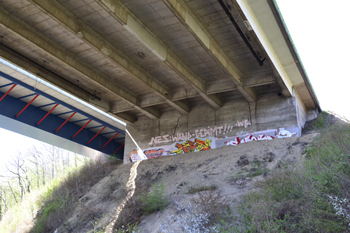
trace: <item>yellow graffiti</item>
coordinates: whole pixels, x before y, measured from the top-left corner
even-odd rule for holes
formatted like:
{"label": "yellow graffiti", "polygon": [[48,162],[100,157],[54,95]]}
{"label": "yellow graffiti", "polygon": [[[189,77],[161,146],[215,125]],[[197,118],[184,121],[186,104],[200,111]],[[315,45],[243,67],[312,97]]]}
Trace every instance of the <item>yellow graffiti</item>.
{"label": "yellow graffiti", "polygon": [[211,140],[208,138],[206,141],[198,139],[193,140],[195,141],[187,140],[188,141],[181,143],[183,144],[177,143],[175,145],[178,149],[170,152],[172,153],[170,154],[180,154],[194,152],[196,151],[209,150],[211,149]]}

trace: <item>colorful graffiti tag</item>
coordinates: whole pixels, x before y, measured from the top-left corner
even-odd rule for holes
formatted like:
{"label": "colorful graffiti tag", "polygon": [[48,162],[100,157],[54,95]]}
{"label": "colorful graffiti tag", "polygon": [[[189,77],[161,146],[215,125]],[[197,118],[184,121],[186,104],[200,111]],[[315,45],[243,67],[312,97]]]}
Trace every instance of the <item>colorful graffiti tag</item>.
{"label": "colorful graffiti tag", "polygon": [[154,149],[144,150],[143,152],[148,159],[155,158],[162,156],[164,152],[164,149],[162,148],[158,148],[160,149]]}
{"label": "colorful graffiti tag", "polygon": [[293,137],[297,135],[294,131],[294,133],[289,132],[289,131],[282,128],[280,128],[276,130],[278,131],[271,131],[268,133],[272,134],[273,132],[274,136],[266,134],[259,134],[255,136],[252,134],[250,134],[244,137],[245,138],[236,137],[232,139],[231,138],[227,138],[227,139],[231,139],[224,142],[224,145],[231,145],[236,146],[240,144],[249,142],[254,141],[272,140],[276,138],[284,138]]}
{"label": "colorful graffiti tag", "polygon": [[[164,145],[160,148],[149,148],[137,151],[133,150],[125,159],[125,163],[131,162],[140,161],[138,160],[157,158],[163,156],[185,154],[194,152],[205,151],[226,146],[236,146],[245,143],[256,141],[272,140],[278,138],[285,138],[294,137],[298,135],[298,128],[292,128],[287,130],[283,128],[277,128],[279,129],[274,129],[245,134],[239,136],[225,137],[196,137],[193,139],[189,139],[190,135],[180,134],[177,135],[178,141],[169,145]],[[200,130],[196,130],[194,136],[197,134],[202,135],[207,135],[209,131],[202,129]],[[232,130],[231,126],[226,125],[219,130],[222,132],[227,132],[227,130]],[[245,122],[240,122],[240,126],[244,125]],[[217,131],[219,127],[215,127]],[[170,142],[169,138],[166,139]]]}
{"label": "colorful graffiti tag", "polygon": [[175,146],[179,149],[170,152],[171,155],[175,154],[179,154],[195,152],[201,151],[210,150],[211,148],[210,144],[212,140],[208,139],[204,140],[196,139],[193,140],[195,141],[187,140],[186,142],[179,144],[181,143],[176,143]]}

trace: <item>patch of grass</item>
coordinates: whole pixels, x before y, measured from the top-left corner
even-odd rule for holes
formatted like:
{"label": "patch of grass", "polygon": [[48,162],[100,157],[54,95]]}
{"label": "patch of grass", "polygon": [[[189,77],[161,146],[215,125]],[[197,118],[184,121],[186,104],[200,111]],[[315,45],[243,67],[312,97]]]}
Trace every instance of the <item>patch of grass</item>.
{"label": "patch of grass", "polygon": [[169,202],[164,192],[165,190],[164,184],[163,183],[159,185],[152,184],[151,191],[142,196],[141,195],[141,200],[142,204],[141,209],[148,215],[155,212],[163,210],[167,206]]}
{"label": "patch of grass", "polygon": [[238,208],[241,216],[242,225],[241,232],[343,232],[349,232],[350,214],[350,209],[345,208],[349,203],[340,208],[340,204],[335,201],[330,199],[330,196],[343,200],[349,200],[350,196],[350,126],[335,126],[330,127],[327,131],[323,131],[320,135],[307,150],[307,156],[302,166],[298,167],[287,165],[270,173],[268,178],[256,184],[258,188],[256,191],[244,196],[242,202]]}
{"label": "patch of grass", "polygon": [[192,187],[186,192],[189,194],[191,194],[207,190],[217,190],[217,186],[213,185],[209,185],[211,186],[204,186],[194,187],[196,188]]}
{"label": "patch of grass", "polygon": [[236,182],[238,179],[246,177],[245,176],[243,171],[239,171],[236,175],[231,175],[224,180],[228,181],[230,183]]}
{"label": "patch of grass", "polygon": [[315,129],[322,129],[326,127],[326,119],[329,114],[326,112],[324,111],[320,113],[315,121],[312,122],[312,127]]}
{"label": "patch of grass", "polygon": [[123,224],[118,230],[114,231],[117,233],[131,233],[138,232],[139,230],[139,229],[136,223],[135,224],[131,224],[129,223],[124,226]]}
{"label": "patch of grass", "polygon": [[266,164],[265,164],[258,160],[254,160],[253,162],[252,160],[252,168],[250,170],[248,175],[246,176],[251,178],[254,177],[264,174],[268,173],[271,170],[268,168],[266,168]]}
{"label": "patch of grass", "polygon": [[268,173],[271,170],[268,168],[254,168],[253,170],[252,168],[247,176],[247,177],[251,177],[250,178],[258,176],[264,174]]}

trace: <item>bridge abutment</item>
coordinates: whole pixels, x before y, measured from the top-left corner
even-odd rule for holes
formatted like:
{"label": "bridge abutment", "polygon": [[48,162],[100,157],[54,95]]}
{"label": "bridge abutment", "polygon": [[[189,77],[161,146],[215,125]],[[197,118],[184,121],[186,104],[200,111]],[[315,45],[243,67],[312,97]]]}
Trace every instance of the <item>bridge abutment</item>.
{"label": "bridge abutment", "polygon": [[141,117],[132,125],[128,125],[127,129],[130,135],[126,135],[126,141],[124,155],[124,161],[125,163],[141,159],[195,152],[213,149],[225,146],[234,146],[256,140],[269,140],[288,137],[300,136],[302,128],[308,118],[308,113],[297,95],[287,98],[282,96],[277,93],[268,93],[260,96],[258,101],[253,103],[249,103],[244,99],[234,99],[225,102],[221,108],[216,110],[206,104],[200,104],[192,106],[191,110],[187,115],[183,115],[175,111],[164,112],[158,120],[152,120],[146,117]]}

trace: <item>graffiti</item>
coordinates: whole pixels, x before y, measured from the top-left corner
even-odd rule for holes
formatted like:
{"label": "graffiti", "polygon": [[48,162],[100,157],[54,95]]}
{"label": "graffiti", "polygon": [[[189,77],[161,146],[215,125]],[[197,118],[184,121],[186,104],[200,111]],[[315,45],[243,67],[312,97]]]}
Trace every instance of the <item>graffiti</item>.
{"label": "graffiti", "polygon": [[258,137],[258,141],[265,140],[273,140],[275,137],[268,135],[262,134],[264,135],[259,135]]}
{"label": "graffiti", "polygon": [[245,138],[241,140],[241,143],[245,143],[253,141],[257,141],[257,138],[254,136],[250,134],[251,135],[246,136]]}
{"label": "graffiti", "polygon": [[239,127],[243,127],[244,126],[246,128],[252,124],[247,120],[243,120],[245,121],[237,121],[236,126]]}
{"label": "graffiti", "polygon": [[179,133],[172,135],[164,135],[153,137],[152,137],[150,143],[149,141],[149,145],[162,143],[173,142],[189,140],[192,138],[200,138],[211,137],[221,135],[225,135],[231,132],[232,132],[233,128],[236,127],[244,127],[246,128],[252,124],[248,120],[244,120],[242,121],[237,121],[236,125],[231,125],[227,124],[220,126],[216,126],[212,127],[208,126],[207,128],[197,129],[192,133],[190,132]]}
{"label": "graffiti", "polygon": [[159,149],[153,149],[145,150],[143,151],[146,156],[148,159],[160,157],[163,155],[164,151],[165,150],[161,148]]}
{"label": "graffiti", "polygon": [[137,151],[135,150],[134,150],[130,152],[128,158],[128,162],[131,161],[129,162],[134,162],[142,160],[140,156],[139,156]]}
{"label": "graffiti", "polygon": [[[165,156],[183,154],[189,153],[209,150],[226,146],[238,146],[238,145],[254,141],[273,140],[277,138],[285,138],[299,136],[299,129],[298,127],[286,129],[282,128],[265,130],[252,133],[247,133],[243,132],[239,135],[226,137],[225,136],[215,137],[216,133],[216,132],[224,134],[231,131],[233,126],[227,124],[223,126],[211,128],[209,127],[204,129],[196,130],[194,134],[179,133],[173,136],[165,135],[152,138],[152,141],[171,142],[176,139],[180,139],[172,143],[158,147],[149,148],[145,149],[133,150],[129,155],[125,157],[125,163],[133,162],[145,159],[150,159]],[[195,137],[197,136],[202,136],[213,135],[214,137]],[[244,123],[240,122],[240,127],[244,127]],[[195,139],[190,139],[191,137]]]}
{"label": "graffiti", "polygon": [[231,145],[236,146],[240,144],[240,140],[239,137],[237,137],[233,140],[224,142],[225,145]]}
{"label": "graffiti", "polygon": [[259,135],[255,136],[252,134],[250,134],[241,139],[238,137],[235,138],[224,142],[224,145],[231,145],[236,146],[240,144],[249,142],[254,141],[272,140],[276,138],[284,138],[293,137],[297,135],[297,133],[292,133],[287,130],[286,130],[283,128],[279,128],[276,130],[278,131],[272,130],[267,133],[274,134],[275,136],[277,137],[275,137],[271,135],[261,134],[257,134]]}
{"label": "graffiti", "polygon": [[276,133],[275,132],[276,137],[281,138],[285,138],[292,137],[296,136],[296,133],[292,133],[288,131],[283,128],[279,129],[278,129]]}
{"label": "graffiti", "polygon": [[194,141],[188,140],[186,142],[179,144],[181,143],[177,143],[174,145],[178,148],[175,150],[170,152],[170,154],[181,154],[195,152],[209,150],[211,149],[211,145],[210,145],[212,140],[208,139],[204,140],[196,139]]}

